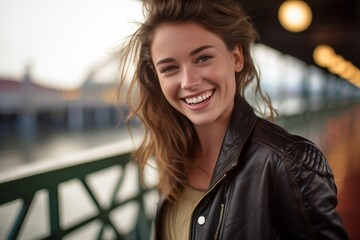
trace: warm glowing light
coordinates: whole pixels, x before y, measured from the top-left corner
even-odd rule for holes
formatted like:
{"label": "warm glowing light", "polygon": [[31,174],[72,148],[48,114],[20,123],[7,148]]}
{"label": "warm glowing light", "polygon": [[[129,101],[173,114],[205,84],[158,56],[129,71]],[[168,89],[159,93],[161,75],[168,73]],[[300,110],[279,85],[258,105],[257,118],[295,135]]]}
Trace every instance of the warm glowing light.
{"label": "warm glowing light", "polygon": [[356,75],[357,71],[357,69],[351,62],[347,61],[345,61],[344,67],[343,71],[339,73],[340,77],[344,78],[345,79],[349,79]]}
{"label": "warm glowing light", "polygon": [[349,83],[350,82],[355,85],[359,87],[360,85],[360,71],[358,70],[357,69],[355,75],[354,75],[349,79]]}
{"label": "warm glowing light", "polygon": [[286,0],[280,7],[278,13],[278,17],[281,25],[287,30],[293,32],[301,32],[307,29],[310,25],[312,21],[312,12],[310,7],[304,2],[300,0]]}
{"label": "warm glowing light", "polygon": [[327,45],[319,45],[314,49],[313,54],[313,58],[316,64],[320,66],[328,69],[331,73],[335,74],[348,81],[352,84],[359,88],[360,88],[360,70],[349,61],[342,56],[337,54],[334,49]]}
{"label": "warm glowing light", "polygon": [[328,69],[331,73],[339,75],[339,74],[345,70],[345,64],[346,64],[345,60],[342,56],[338,55],[336,55],[332,57],[330,63],[328,67]]}
{"label": "warm glowing light", "polygon": [[335,53],[334,49],[327,45],[320,45],[316,47],[313,52],[313,56],[315,63],[319,65],[320,66],[325,67],[329,66],[330,62],[331,62],[332,58],[335,54]]}

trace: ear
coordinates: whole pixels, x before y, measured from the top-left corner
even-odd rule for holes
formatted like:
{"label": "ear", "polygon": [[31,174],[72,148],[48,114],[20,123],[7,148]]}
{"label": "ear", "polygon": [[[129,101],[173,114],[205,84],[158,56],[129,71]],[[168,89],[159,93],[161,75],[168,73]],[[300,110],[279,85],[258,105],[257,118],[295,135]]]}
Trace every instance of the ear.
{"label": "ear", "polygon": [[233,51],[234,67],[235,72],[241,72],[241,71],[243,68],[243,53],[242,46],[239,44],[237,44],[234,49]]}

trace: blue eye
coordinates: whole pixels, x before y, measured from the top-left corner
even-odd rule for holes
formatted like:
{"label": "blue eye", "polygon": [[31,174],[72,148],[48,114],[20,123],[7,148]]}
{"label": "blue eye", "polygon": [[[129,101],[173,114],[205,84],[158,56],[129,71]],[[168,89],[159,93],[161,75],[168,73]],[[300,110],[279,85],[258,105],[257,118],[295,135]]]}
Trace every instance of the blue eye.
{"label": "blue eye", "polygon": [[203,56],[199,57],[196,61],[196,63],[201,63],[206,61],[212,58],[212,56],[204,55],[206,56]]}
{"label": "blue eye", "polygon": [[164,73],[173,71],[179,68],[176,67],[178,66],[172,65],[168,66],[165,67],[160,69],[160,73]]}

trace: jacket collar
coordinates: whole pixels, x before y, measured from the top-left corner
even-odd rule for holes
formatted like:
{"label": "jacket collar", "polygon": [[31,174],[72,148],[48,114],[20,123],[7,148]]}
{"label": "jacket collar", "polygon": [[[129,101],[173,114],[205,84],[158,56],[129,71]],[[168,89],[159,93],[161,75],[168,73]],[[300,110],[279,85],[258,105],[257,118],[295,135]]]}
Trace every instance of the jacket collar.
{"label": "jacket collar", "polygon": [[255,125],[257,118],[252,107],[240,96],[235,96],[235,102],[233,112],[225,135],[214,171],[210,184],[209,188],[211,189],[213,185],[217,183],[226,173],[232,169],[237,166],[241,152]]}

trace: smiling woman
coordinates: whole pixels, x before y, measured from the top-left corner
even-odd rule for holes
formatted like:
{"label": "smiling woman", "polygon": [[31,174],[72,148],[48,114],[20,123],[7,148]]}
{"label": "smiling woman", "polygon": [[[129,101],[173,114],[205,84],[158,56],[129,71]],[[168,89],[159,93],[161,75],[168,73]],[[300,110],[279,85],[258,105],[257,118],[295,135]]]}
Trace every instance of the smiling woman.
{"label": "smiling woman", "polygon": [[[259,78],[250,51],[257,36],[251,21],[236,0],[144,0],[145,20],[120,50],[121,78],[120,93],[127,80],[131,79],[128,97],[130,112],[129,119],[137,117],[144,124],[145,137],[133,156],[143,172],[150,159],[155,159],[159,177],[158,189],[162,195],[155,221],[155,239],[327,239],[348,239],[341,218],[335,210],[337,201],[334,177],[323,154],[312,142],[299,136],[292,135],[270,121],[276,114],[269,99],[261,91]],[[258,97],[268,108],[265,114],[248,104],[244,93],[251,85],[255,85],[254,90],[249,89],[252,97]],[[135,74],[130,75],[128,69],[135,64]]]}
{"label": "smiling woman", "polygon": [[12,1],[0,1],[0,75],[20,78],[24,72],[26,65],[31,64],[33,77],[36,82],[48,86],[61,88],[78,87],[85,79],[92,67],[105,59],[111,57],[109,53],[118,42],[133,31],[133,27],[128,21],[133,20],[142,20],[141,11],[141,2],[133,0],[118,1],[114,0],[66,1],[43,0],[16,0]]}

